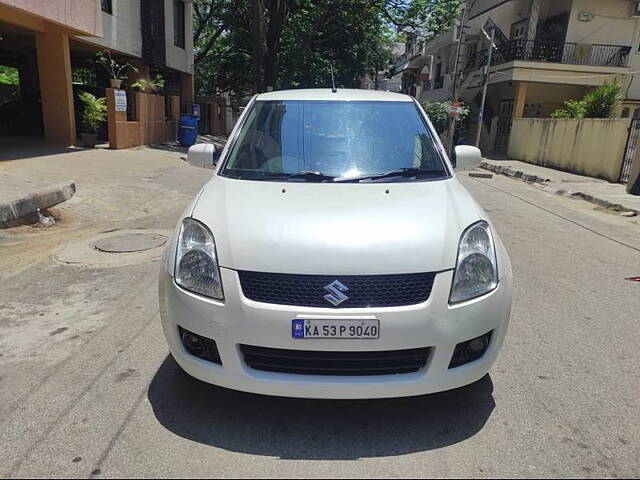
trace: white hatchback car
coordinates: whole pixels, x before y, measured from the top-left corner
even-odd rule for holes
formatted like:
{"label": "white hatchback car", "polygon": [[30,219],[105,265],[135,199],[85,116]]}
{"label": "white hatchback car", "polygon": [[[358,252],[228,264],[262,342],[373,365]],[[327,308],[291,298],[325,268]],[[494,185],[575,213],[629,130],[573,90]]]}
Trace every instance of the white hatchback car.
{"label": "white hatchback car", "polygon": [[[213,145],[194,145],[188,154],[192,163],[217,163],[215,174],[183,214],[163,259],[159,284],[162,325],[172,354],[184,371],[205,382],[247,392],[290,397],[349,399],[412,396],[452,389],[475,382],[485,376],[495,360],[506,333],[511,308],[512,276],[508,255],[485,212],[458,181],[446,153],[423,109],[411,96],[374,91],[321,89],[273,92],[256,95],[247,106],[220,156]],[[480,151],[472,147],[456,147],[457,168],[471,169],[480,162]]]}

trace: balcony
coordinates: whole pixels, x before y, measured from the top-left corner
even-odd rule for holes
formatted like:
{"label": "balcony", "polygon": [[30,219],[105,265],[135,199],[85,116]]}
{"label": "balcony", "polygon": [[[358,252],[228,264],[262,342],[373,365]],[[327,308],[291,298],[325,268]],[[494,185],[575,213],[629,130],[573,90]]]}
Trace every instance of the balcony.
{"label": "balcony", "polygon": [[[514,40],[497,45],[492,57],[492,67],[514,61],[545,62],[572,65],[611,67],[629,67],[630,46],[598,45],[543,41]],[[471,57],[465,69],[465,76],[487,64],[488,50],[483,50]]]}

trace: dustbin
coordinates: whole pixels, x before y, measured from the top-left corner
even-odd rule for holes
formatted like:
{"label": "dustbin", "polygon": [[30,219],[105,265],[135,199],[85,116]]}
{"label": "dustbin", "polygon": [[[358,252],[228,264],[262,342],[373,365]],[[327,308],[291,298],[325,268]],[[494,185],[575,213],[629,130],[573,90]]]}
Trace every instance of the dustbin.
{"label": "dustbin", "polygon": [[195,144],[196,142],[198,131],[198,117],[194,115],[186,114],[182,114],[180,117],[179,127],[178,138],[180,144],[185,147],[189,147]]}

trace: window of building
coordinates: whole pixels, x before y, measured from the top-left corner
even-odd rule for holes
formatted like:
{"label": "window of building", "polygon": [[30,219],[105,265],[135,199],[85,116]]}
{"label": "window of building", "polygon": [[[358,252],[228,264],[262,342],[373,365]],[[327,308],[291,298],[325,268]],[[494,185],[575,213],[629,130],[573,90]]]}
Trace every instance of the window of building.
{"label": "window of building", "polygon": [[113,14],[112,0],[101,0],[101,10],[106,13],[111,14]]}
{"label": "window of building", "polygon": [[528,19],[527,19],[514,23],[511,27],[510,36],[510,40],[512,41],[525,39],[527,31]]}
{"label": "window of building", "polygon": [[182,0],[173,0],[173,11],[174,33],[174,44],[178,47],[185,48],[185,6]]}

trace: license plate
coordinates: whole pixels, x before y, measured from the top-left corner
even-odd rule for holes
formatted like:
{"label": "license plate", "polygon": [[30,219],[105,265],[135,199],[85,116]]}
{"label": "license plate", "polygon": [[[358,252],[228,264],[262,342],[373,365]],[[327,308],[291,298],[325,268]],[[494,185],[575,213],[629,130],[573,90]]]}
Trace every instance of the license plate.
{"label": "license plate", "polygon": [[292,322],[292,335],[294,339],[379,339],[380,331],[379,320],[375,319],[341,320],[305,319],[294,319]]}

